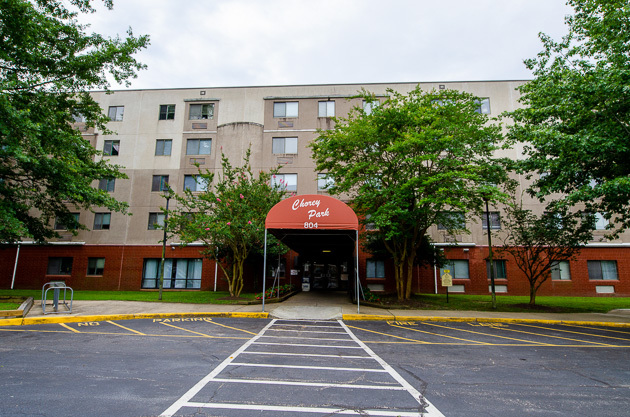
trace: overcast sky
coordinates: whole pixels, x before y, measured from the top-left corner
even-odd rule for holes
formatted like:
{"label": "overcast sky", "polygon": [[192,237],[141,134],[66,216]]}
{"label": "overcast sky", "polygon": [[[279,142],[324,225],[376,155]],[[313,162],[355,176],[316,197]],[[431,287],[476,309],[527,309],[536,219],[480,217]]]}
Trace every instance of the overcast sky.
{"label": "overcast sky", "polygon": [[129,26],[137,34],[150,34],[151,45],[137,56],[147,66],[132,83],[131,89],[345,83],[499,80],[531,79],[531,73],[523,66],[523,59],[533,57],[542,49],[537,33],[544,32],[557,39],[567,32],[563,18],[572,11],[562,0],[232,0],[114,0],[113,12],[100,7],[96,14],[80,18],[92,24],[91,30],[107,35],[124,34]]}

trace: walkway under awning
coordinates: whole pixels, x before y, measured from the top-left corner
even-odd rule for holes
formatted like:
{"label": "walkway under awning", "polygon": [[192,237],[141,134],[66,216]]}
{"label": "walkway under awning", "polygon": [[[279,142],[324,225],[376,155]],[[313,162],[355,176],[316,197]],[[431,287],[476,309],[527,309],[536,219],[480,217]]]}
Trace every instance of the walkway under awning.
{"label": "walkway under awning", "polygon": [[356,261],[355,268],[356,274],[357,308],[359,304],[358,290],[359,286],[358,259],[358,219],[354,211],[342,201],[326,195],[302,195],[288,198],[275,205],[268,213],[265,224],[265,249],[263,283],[263,312],[266,275],[266,266],[267,232],[271,233],[278,239],[293,250],[301,254],[306,254],[320,251],[324,249],[355,252]]}

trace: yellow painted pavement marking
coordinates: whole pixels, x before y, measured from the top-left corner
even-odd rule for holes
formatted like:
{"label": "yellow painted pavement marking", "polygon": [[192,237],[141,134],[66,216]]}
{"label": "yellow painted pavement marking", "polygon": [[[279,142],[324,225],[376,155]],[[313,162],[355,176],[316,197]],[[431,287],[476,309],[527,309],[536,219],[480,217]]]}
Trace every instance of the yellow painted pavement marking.
{"label": "yellow painted pavement marking", "polygon": [[608,332],[619,333],[630,336],[630,332],[626,331],[618,330],[607,328],[595,327],[583,325],[565,324],[563,324],[564,326],[582,328],[592,330],[598,330]]}
{"label": "yellow painted pavement marking", "polygon": [[592,344],[599,345],[606,347],[617,347],[613,345],[603,343],[591,342],[578,339],[567,338],[565,337],[548,335],[544,334],[531,332],[527,332],[522,330],[503,328],[497,328],[497,330],[517,332],[520,333],[533,335],[542,337],[553,338],[572,341],[577,342]]}
{"label": "yellow painted pavement marking", "polygon": [[596,334],[580,332],[561,329],[557,329],[548,327],[538,326],[526,324],[517,324],[519,325],[528,327],[537,328],[553,331],[569,333],[588,336],[592,337],[601,338],[613,339],[626,341],[630,341],[630,339],[618,337],[602,335],[596,335]]}
{"label": "yellow painted pavement marking", "polygon": [[239,331],[247,333],[253,335],[257,335],[257,333],[251,332],[246,330],[240,329],[222,324],[215,322],[210,319],[208,322],[207,320],[207,322],[215,325],[224,327],[230,329]]}
{"label": "yellow painted pavement marking", "polygon": [[358,327],[347,325],[346,324],[347,327],[368,332],[382,335],[390,337],[405,340],[409,342],[388,342],[391,343],[407,343],[422,344],[426,344],[429,342],[426,342],[419,340],[407,338],[402,337],[384,333],[366,329]]}
{"label": "yellow painted pavement marking", "polygon": [[197,332],[180,327],[172,325],[168,323],[160,322],[162,324],[170,327],[188,332],[205,337],[210,338],[215,338],[214,336],[208,335],[203,333]]}
{"label": "yellow painted pavement marking", "polygon": [[129,328],[121,325],[112,321],[107,321],[107,323],[109,323],[136,334],[144,336],[145,334],[141,332]]}
{"label": "yellow painted pavement marking", "polygon": [[69,326],[64,323],[59,323],[60,325],[61,326],[70,330],[73,332],[77,333],[81,333],[81,332]]}
{"label": "yellow painted pavement marking", "polygon": [[[440,327],[452,330],[460,331],[470,333],[481,335],[489,337],[502,338],[500,339],[515,340],[513,341],[528,343],[534,345],[545,345],[545,343],[526,340],[497,335],[487,333],[483,332],[468,330],[449,326],[439,325],[432,323],[423,323],[423,324],[436,327]],[[502,328],[497,326],[493,326],[489,328]],[[485,343],[492,346],[496,344],[490,343]]]}
{"label": "yellow painted pavement marking", "polygon": [[432,332],[425,331],[417,329],[390,324],[390,326],[418,332],[437,336],[442,337],[449,338],[466,342],[473,343],[481,345],[491,345],[490,343],[460,338],[452,336],[445,335]]}

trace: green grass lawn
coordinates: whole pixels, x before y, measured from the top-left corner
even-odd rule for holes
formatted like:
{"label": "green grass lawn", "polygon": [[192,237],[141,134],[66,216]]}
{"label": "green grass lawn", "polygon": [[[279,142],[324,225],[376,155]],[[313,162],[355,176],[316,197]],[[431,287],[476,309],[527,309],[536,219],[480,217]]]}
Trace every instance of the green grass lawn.
{"label": "green grass lawn", "polygon": [[[589,312],[606,313],[614,309],[630,309],[630,298],[626,297],[546,297],[540,296],[536,297],[536,305],[532,308],[528,307],[529,296],[501,296],[497,295],[497,311],[508,312],[565,312],[569,313],[582,312]],[[449,303],[446,302],[446,295],[424,294],[414,295],[414,302],[421,304],[423,309],[492,311],[491,295],[473,295],[449,294]]]}
{"label": "green grass lawn", "polygon": [[[229,292],[195,291],[162,291],[162,301],[158,300],[159,294],[157,291],[81,291],[75,290],[73,296],[73,300],[111,300],[134,301],[157,302],[182,303],[207,304],[233,304],[239,301],[250,300],[254,300],[256,294],[252,293],[242,293],[239,300],[224,299],[229,297]],[[0,297],[6,296],[19,297],[32,297],[36,300],[41,300],[41,290],[0,290]],[[48,296],[49,301],[52,297],[50,290]],[[71,297],[69,291],[65,297]]]}
{"label": "green grass lawn", "polygon": [[0,302],[0,310],[16,310],[22,304],[16,303],[10,303]]}

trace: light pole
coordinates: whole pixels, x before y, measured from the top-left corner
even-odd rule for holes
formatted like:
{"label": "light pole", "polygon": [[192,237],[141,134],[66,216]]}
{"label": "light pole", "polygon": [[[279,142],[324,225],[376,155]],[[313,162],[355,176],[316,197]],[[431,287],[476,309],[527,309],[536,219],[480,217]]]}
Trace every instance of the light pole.
{"label": "light pole", "polygon": [[166,202],[166,211],[164,221],[164,225],[163,242],[162,249],[161,264],[159,282],[159,295],[158,300],[162,300],[162,295],[164,275],[165,263],[165,259],[167,236],[167,229],[169,202],[171,197],[170,193],[170,189],[167,189],[165,194]]}
{"label": "light pole", "polygon": [[491,284],[492,306],[493,309],[496,309],[496,303],[495,280],[495,273],[493,261],[493,255],[491,233],[491,227],[488,195],[483,197],[485,203],[486,211],[486,219],[488,236],[489,256],[488,255],[489,262],[490,276]]}

